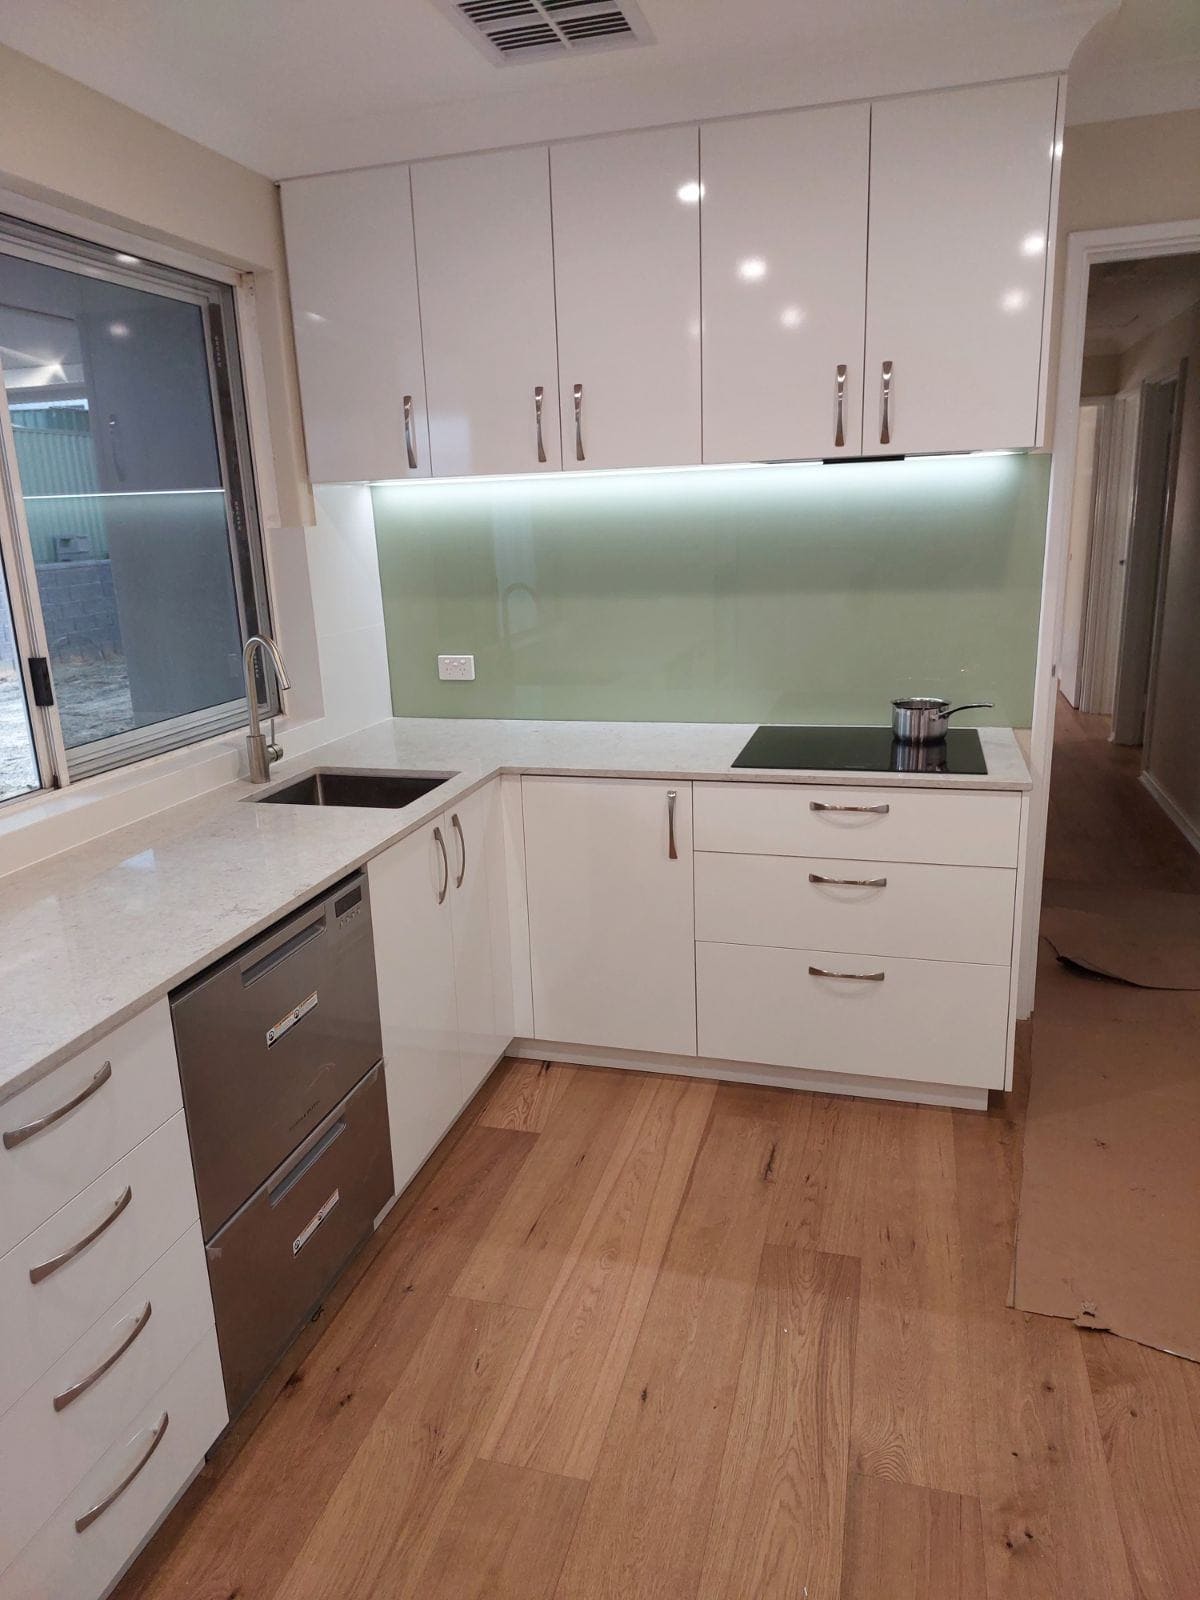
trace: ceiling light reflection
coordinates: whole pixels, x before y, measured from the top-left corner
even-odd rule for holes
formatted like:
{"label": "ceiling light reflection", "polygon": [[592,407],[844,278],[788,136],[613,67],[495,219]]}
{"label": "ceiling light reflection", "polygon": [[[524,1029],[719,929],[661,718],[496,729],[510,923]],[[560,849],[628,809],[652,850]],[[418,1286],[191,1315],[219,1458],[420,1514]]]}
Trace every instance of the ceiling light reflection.
{"label": "ceiling light reflection", "polygon": [[739,262],[737,268],[738,276],[745,281],[750,282],[762,281],[767,274],[768,269],[766,261],[760,257],[748,257]]}

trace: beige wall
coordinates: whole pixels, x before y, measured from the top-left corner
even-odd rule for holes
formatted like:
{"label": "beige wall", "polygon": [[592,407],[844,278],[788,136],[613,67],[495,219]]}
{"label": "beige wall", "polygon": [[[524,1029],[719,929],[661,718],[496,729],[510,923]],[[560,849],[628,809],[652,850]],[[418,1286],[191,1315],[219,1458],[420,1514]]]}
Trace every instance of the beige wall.
{"label": "beige wall", "polygon": [[277,190],[271,181],[6,47],[0,45],[0,186],[98,220],[256,274],[256,307],[269,401],[270,431],[282,523],[296,527],[313,519],[308,492],[288,305],[284,251]]}

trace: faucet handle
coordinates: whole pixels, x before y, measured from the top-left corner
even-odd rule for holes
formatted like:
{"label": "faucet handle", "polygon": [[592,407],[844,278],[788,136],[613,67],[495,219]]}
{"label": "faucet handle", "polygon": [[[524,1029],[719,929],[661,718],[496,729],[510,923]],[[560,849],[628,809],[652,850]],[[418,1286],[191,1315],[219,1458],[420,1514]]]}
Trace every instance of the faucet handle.
{"label": "faucet handle", "polygon": [[275,732],[275,715],[269,717],[269,729],[266,750],[268,764],[273,764],[282,759],[284,753],[281,745],[276,741]]}

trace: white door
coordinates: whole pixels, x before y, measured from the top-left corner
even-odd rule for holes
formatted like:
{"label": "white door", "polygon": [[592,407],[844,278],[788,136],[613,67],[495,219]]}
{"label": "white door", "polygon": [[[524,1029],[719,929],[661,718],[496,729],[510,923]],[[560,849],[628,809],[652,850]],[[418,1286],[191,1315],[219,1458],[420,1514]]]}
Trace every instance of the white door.
{"label": "white door", "polygon": [[395,1185],[400,1193],[459,1113],[463,1103],[460,1072],[451,916],[452,856],[445,834],[446,819],[440,818],[368,862],[368,871]]}
{"label": "white door", "polygon": [[696,1053],[691,785],[661,781],[526,777],[523,786],[534,1023],[539,1040],[676,1054]]}
{"label": "white door", "polygon": [[561,467],[557,403],[557,360],[548,150],[543,146],[414,164],[411,172],[433,472],[439,476],[546,471]]}
{"label": "white door", "polygon": [[409,173],[406,165],[285,181],[281,194],[309,470],[314,483],[386,479],[428,474],[430,461]]}
{"label": "white door", "polygon": [[470,1097],[510,1044],[513,1036],[511,970],[507,959],[508,923],[503,854],[504,843],[498,779],[454,806],[446,815],[446,835],[452,873],[451,902],[463,1101]]}
{"label": "white door", "polygon": [[551,170],[564,466],[571,469],[688,465],[701,461],[700,272],[698,133],[693,126],[630,133],[551,146]]}
{"label": "white door", "polygon": [[1036,442],[1046,267],[1059,86],[1057,78],[1040,78],[912,96],[876,103],[872,109],[870,207],[863,452],[868,455],[1034,446]]}
{"label": "white door", "polygon": [[870,108],[862,104],[739,118],[701,126],[704,461],[711,462],[850,456],[861,454]]}

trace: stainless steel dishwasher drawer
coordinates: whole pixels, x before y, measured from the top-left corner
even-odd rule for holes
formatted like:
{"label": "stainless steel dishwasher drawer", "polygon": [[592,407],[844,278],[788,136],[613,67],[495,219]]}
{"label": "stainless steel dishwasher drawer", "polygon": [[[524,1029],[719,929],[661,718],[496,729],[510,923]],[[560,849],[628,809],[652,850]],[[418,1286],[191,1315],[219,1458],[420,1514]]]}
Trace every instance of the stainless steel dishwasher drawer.
{"label": "stainless steel dishwasher drawer", "polygon": [[375,1067],[280,1169],[242,1206],[206,1247],[223,1373],[231,1416],[241,1409],[324,1294],[358,1244],[372,1231],[374,1219],[394,1194],[384,1075],[382,1065]]}
{"label": "stainless steel dishwasher drawer", "polygon": [[204,1236],[207,1240],[331,1111],[382,1055],[368,886],[364,874],[357,874],[214,967],[172,998],[172,1014]]}

